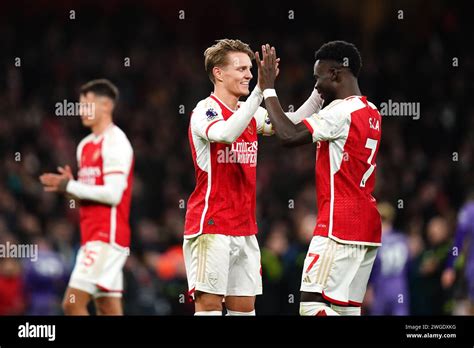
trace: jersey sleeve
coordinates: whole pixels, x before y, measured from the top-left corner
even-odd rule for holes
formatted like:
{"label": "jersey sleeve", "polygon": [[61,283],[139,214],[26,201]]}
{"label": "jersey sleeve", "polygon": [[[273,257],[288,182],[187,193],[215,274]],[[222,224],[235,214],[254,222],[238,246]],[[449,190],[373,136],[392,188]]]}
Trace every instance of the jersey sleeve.
{"label": "jersey sleeve", "polygon": [[274,134],[274,132],[268,113],[266,109],[262,107],[259,107],[256,112],[254,116],[254,117],[256,121],[257,129],[257,133],[265,136],[269,136]]}
{"label": "jersey sleeve", "polygon": [[114,174],[121,174],[128,175],[130,170],[133,159],[133,150],[131,145],[126,136],[118,133],[114,133],[105,137],[102,149],[103,167],[103,175]]}
{"label": "jersey sleeve", "polygon": [[345,134],[343,125],[344,126],[348,121],[347,117],[340,106],[336,105],[328,109],[324,109],[314,114],[307,118],[303,119],[303,122],[308,129],[312,133],[313,142],[322,141],[329,141],[338,139]]}
{"label": "jersey sleeve", "polygon": [[214,105],[207,103],[203,105],[198,105],[193,111],[191,119],[191,130],[200,137],[204,139],[209,141],[208,134],[209,128],[216,123],[220,121],[224,121],[222,113],[218,105]]}

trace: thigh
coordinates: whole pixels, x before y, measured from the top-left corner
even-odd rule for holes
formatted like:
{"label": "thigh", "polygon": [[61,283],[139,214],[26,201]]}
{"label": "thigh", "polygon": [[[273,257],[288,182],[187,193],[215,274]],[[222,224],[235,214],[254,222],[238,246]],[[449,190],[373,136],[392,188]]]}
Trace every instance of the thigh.
{"label": "thigh", "polygon": [[101,296],[103,297],[98,297],[94,299],[97,315],[123,315],[123,311],[121,297],[107,296]]}
{"label": "thigh", "polygon": [[325,285],[326,285],[331,263],[334,258],[337,247],[337,243],[328,238],[320,236],[314,236],[311,241],[304,262],[302,273],[300,289],[302,293],[322,293]]}
{"label": "thigh", "polygon": [[[353,305],[361,305],[363,301],[367,287],[368,282],[377,253],[379,247],[364,246],[365,252],[363,259],[350,285],[349,292],[349,302]],[[395,302],[398,299],[394,299]]]}
{"label": "thigh", "polygon": [[[226,294],[228,296],[237,297],[236,302],[241,297],[253,297],[262,294],[262,284],[261,263],[260,250],[256,236],[252,235],[253,236],[231,237],[231,247],[232,251],[230,265],[228,283]],[[253,300],[244,298],[242,301],[250,302]]]}
{"label": "thigh", "polygon": [[219,295],[197,291],[196,291],[194,296],[195,300],[195,312],[208,311],[222,311],[222,304],[224,297],[223,295]]}
{"label": "thigh", "polygon": [[333,241],[332,242],[336,243],[336,250],[331,259],[327,278],[323,286],[322,296],[332,304],[341,306],[354,305],[351,301],[350,297],[353,281],[357,276],[360,266],[364,259],[366,251],[366,246],[347,244],[343,244]]}
{"label": "thigh", "polygon": [[91,299],[91,294],[85,291],[75,288],[70,287],[68,286],[65,293],[63,301],[65,303],[74,304],[78,306],[79,307],[87,307],[88,304]]}
{"label": "thigh", "polygon": [[226,296],[225,299],[225,305],[226,309],[233,311],[248,313],[254,311],[255,307],[255,302],[256,296]]}
{"label": "thigh", "polygon": [[123,267],[128,256],[126,251],[100,241],[92,241],[80,248],[77,256],[76,263],[69,282],[69,286],[87,292],[95,297],[110,293],[114,293],[113,297],[120,297],[123,290]]}
{"label": "thigh", "polygon": [[193,298],[196,291],[217,295],[226,295],[229,270],[230,255],[229,236],[213,234],[203,234],[191,239],[185,239],[183,246],[183,250],[189,290],[189,293]]}
{"label": "thigh", "polygon": [[70,277],[68,287],[93,295],[97,292],[96,282],[97,280],[95,275],[98,273],[97,268],[97,260],[98,256],[97,252],[94,248],[90,248],[90,243],[81,246],[77,254],[74,268]]}

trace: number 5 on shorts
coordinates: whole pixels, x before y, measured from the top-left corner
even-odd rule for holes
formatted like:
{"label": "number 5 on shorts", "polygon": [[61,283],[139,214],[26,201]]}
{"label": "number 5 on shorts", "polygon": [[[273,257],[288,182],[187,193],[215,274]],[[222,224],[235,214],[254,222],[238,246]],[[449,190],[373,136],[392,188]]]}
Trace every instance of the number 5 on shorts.
{"label": "number 5 on shorts", "polygon": [[93,250],[87,249],[86,248],[84,252],[85,256],[84,259],[82,262],[82,263],[85,267],[89,267],[93,265],[95,263],[97,256],[97,252]]}
{"label": "number 5 on shorts", "polygon": [[318,260],[320,255],[318,254],[313,253],[309,253],[308,255],[309,257],[313,257],[313,259],[307,268],[305,273],[309,273],[309,272],[317,261]]}

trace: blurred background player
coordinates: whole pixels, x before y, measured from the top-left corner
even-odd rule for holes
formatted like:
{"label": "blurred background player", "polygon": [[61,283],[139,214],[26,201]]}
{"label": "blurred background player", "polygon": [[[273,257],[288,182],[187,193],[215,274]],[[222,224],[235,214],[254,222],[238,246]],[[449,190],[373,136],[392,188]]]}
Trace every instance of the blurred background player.
{"label": "blurred background player", "polygon": [[119,93],[117,87],[107,80],[101,79],[88,82],[80,88],[81,118],[83,126],[90,128],[92,133],[83,139],[77,146],[78,180],[74,180],[70,166],[58,167],[59,174],[47,173],[39,176],[45,191],[71,194],[81,202],[80,211],[81,245],[63,302],[63,309],[66,315],[88,315],[88,302],[94,299],[97,315],[123,315],[121,299],[123,290],[123,276],[122,269],[129,253],[130,237],[129,217],[133,171],[133,149],[124,132],[113,123],[112,114],[118,100]]}
{"label": "blurred background player", "polygon": [[[188,133],[196,175],[196,188],[189,198],[186,216],[183,248],[190,294],[195,300],[195,315],[222,315],[222,303],[224,296],[227,315],[255,315],[255,297],[262,293],[260,251],[256,236],[257,231],[256,214],[256,173],[258,142],[257,134],[272,135],[273,131],[265,109],[260,107],[263,97],[260,87],[256,87],[244,103],[239,103],[239,98],[249,95],[249,83],[253,76],[251,71],[254,54],[248,45],[239,40],[222,39],[205,51],[205,68],[214,87],[214,93],[198,103],[192,113]],[[292,122],[296,122],[305,116],[319,110],[322,100],[314,90],[310,97],[296,112],[285,115]],[[278,71],[278,61],[274,60],[275,68]]]}
{"label": "blurred background player", "polygon": [[473,250],[474,236],[474,190],[468,194],[466,202],[461,208],[459,213],[456,230],[454,238],[454,243],[448,255],[448,259],[446,263],[446,268],[442,275],[441,281],[444,288],[450,288],[454,283],[456,279],[456,275],[455,266],[458,256],[464,255],[464,274],[468,287],[468,294],[470,315],[474,315],[474,254]]}
{"label": "blurred background player", "polygon": [[409,298],[408,273],[409,251],[408,240],[406,236],[393,228],[393,222],[395,218],[395,210],[393,206],[386,202],[382,202],[378,206],[382,222],[382,245],[379,249],[377,255],[372,271],[367,292],[368,304],[370,315],[409,315]]}
{"label": "blurred background player", "polygon": [[265,104],[276,133],[284,145],[293,146],[317,142],[316,163],[316,186],[318,213],[315,230],[304,265],[302,277],[300,315],[360,315],[367,284],[381,238],[381,221],[372,192],[375,184],[375,161],[381,138],[381,116],[374,105],[361,95],[357,79],[361,66],[360,53],[354,45],[343,41],[333,41],[325,44],[316,52],[314,72],[316,88],[324,100],[324,109],[307,117],[295,125],[286,118],[282,110],[274,88],[276,73],[275,65],[276,55],[275,48],[268,45],[262,46],[263,62],[257,54],[261,85],[265,99]]}

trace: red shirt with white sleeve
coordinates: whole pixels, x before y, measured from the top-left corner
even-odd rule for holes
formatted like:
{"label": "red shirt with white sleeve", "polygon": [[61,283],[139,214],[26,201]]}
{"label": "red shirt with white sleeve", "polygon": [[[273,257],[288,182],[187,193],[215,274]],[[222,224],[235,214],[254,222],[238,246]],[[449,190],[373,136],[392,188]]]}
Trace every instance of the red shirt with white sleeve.
{"label": "red shirt with white sleeve", "polygon": [[198,103],[192,114],[188,133],[196,175],[196,188],[189,198],[185,222],[185,237],[189,238],[203,233],[220,234],[235,236],[249,236],[257,233],[256,212],[256,174],[258,143],[257,134],[264,134],[269,135],[273,133],[266,110],[260,107],[257,108],[253,118],[240,136],[231,144],[209,141],[208,132],[211,127],[218,122],[228,120],[236,110],[232,110],[213,94]]}
{"label": "red shirt with white sleeve", "polygon": [[100,135],[91,134],[84,138],[77,147],[78,175],[78,181],[70,180],[65,190],[81,200],[80,210],[81,245],[93,241],[102,241],[119,247],[128,248],[130,244],[130,229],[129,220],[134,160],[132,147],[124,132],[113,123]]}
{"label": "red shirt with white sleeve", "polygon": [[381,242],[381,221],[372,192],[375,184],[376,158],[381,138],[381,116],[376,107],[363,96],[354,96],[341,100],[335,100],[322,110],[303,121],[312,134],[313,142],[317,142],[316,161],[316,187],[318,214],[314,235],[326,236],[342,243],[379,246]]}

